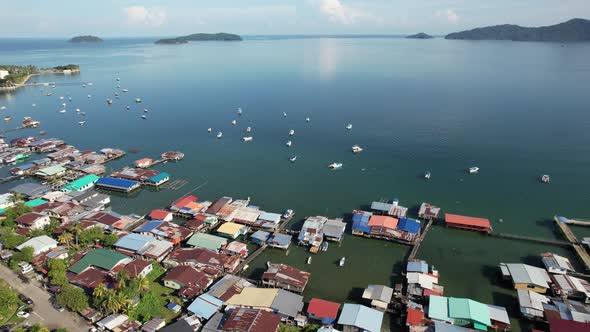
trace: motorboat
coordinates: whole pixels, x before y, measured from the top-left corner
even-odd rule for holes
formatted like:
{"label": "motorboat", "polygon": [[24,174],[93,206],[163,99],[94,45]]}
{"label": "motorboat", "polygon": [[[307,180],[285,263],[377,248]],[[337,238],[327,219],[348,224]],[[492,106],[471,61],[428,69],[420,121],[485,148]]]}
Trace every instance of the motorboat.
{"label": "motorboat", "polygon": [[326,241],[324,241],[321,246],[321,250],[323,251],[327,251],[329,247],[329,243]]}
{"label": "motorboat", "polygon": [[347,130],[351,130],[352,128],[352,124],[348,124],[346,127]]}
{"label": "motorboat", "polygon": [[289,159],[290,162],[294,163],[296,161],[297,157],[298,156],[291,156]]}
{"label": "motorboat", "polygon": [[432,172],[428,171],[424,174],[424,178],[426,179],[430,179],[431,175],[431,173]]}
{"label": "motorboat", "polygon": [[89,86],[93,86],[93,83],[92,82],[88,82],[87,85]]}
{"label": "motorboat", "polygon": [[207,131],[209,133],[213,132],[212,131],[212,128],[208,128]]}
{"label": "motorboat", "polygon": [[218,132],[217,136],[216,136],[218,139],[222,138],[223,135],[222,132]]}
{"label": "motorboat", "polygon": [[36,107],[36,104],[34,103],[33,102],[32,107]]}
{"label": "motorboat", "polygon": [[287,147],[291,147],[292,145],[292,141],[288,141],[286,144]]}
{"label": "motorboat", "polygon": [[76,112],[79,113],[80,113],[80,109],[78,108],[76,108]]}
{"label": "motorboat", "polygon": [[312,258],[310,255],[307,260],[307,264],[311,264],[312,260]]}
{"label": "motorboat", "polygon": [[339,262],[339,266],[342,267],[344,266],[345,262],[345,257],[342,257]]}
{"label": "motorboat", "polygon": [[84,120],[82,121],[80,121],[78,122],[80,126],[82,126],[86,124],[86,121]]}
{"label": "motorboat", "polygon": [[541,178],[541,182],[546,183],[550,183],[550,176],[545,174],[546,175],[542,175]]}
{"label": "motorboat", "polygon": [[52,94],[53,93],[49,92],[45,95],[47,96],[51,96]]}
{"label": "motorboat", "polygon": [[310,122],[311,121],[309,117],[308,116],[305,120],[306,122]]}
{"label": "motorboat", "polygon": [[250,133],[251,131],[251,127],[247,127],[246,130],[247,133]]}
{"label": "motorboat", "polygon": [[79,114],[83,116],[87,115],[86,114],[85,112],[80,112]]}
{"label": "motorboat", "polygon": [[113,100],[112,99],[108,99],[106,100],[107,104],[111,105],[113,102]]}
{"label": "motorboat", "polygon": [[66,110],[65,109],[61,109],[60,111],[59,109],[59,113],[66,113]]}
{"label": "motorboat", "polygon": [[242,115],[242,109],[240,108],[238,108],[237,113],[238,115]]}
{"label": "motorboat", "polygon": [[122,87],[119,85],[117,85],[117,88],[120,89]]}
{"label": "motorboat", "polygon": [[143,119],[147,119],[147,117],[144,113],[141,117]]}
{"label": "motorboat", "polygon": [[150,111],[148,109],[144,109],[143,111],[144,113],[148,113]]}
{"label": "motorboat", "polygon": [[65,107],[66,105],[66,103],[62,103],[62,106]]}
{"label": "motorboat", "polygon": [[6,106],[2,106],[1,108],[0,106],[0,110],[5,110],[8,108]]}
{"label": "motorboat", "polygon": [[135,98],[135,102],[137,103],[141,103],[143,101],[139,98]]}
{"label": "motorboat", "polygon": [[130,106],[126,106],[126,109],[129,110],[132,108]]}
{"label": "motorboat", "polygon": [[294,130],[290,130],[289,132],[289,136],[293,136],[295,133],[295,131]]}
{"label": "motorboat", "polygon": [[85,88],[86,86],[86,84],[84,84],[81,86]]}
{"label": "motorboat", "polygon": [[62,96],[60,96],[59,99],[62,100],[65,98]]}
{"label": "motorboat", "polygon": [[124,93],[126,93],[130,90],[126,89],[123,89],[122,92]]}
{"label": "motorboat", "polygon": [[352,148],[352,152],[355,153],[359,153],[363,151],[363,149],[358,145],[353,145]]}
{"label": "motorboat", "polygon": [[233,125],[237,125],[237,121],[236,120],[232,120],[231,124]]}
{"label": "motorboat", "polygon": [[285,112],[283,112],[283,117],[287,117],[287,113]]}
{"label": "motorboat", "polygon": [[121,79],[120,78],[116,78],[116,81],[120,81]]}
{"label": "motorboat", "polygon": [[93,96],[89,94],[88,93],[87,98],[91,98]]}
{"label": "motorboat", "polygon": [[72,97],[69,97],[68,100],[71,101],[72,101]]}
{"label": "motorboat", "polygon": [[471,166],[473,167],[469,167],[468,172],[470,174],[474,174],[478,173],[479,169],[479,167],[475,166]]}
{"label": "motorboat", "polygon": [[245,142],[249,142],[253,140],[253,137],[249,136],[247,137],[243,137],[243,141]]}
{"label": "motorboat", "polygon": [[10,122],[11,121],[11,117],[9,116],[8,116],[4,118],[5,123],[6,122]]}
{"label": "motorboat", "polygon": [[294,213],[295,212],[291,209],[288,209],[284,211],[282,215],[283,218],[286,219],[293,217]]}
{"label": "motorboat", "polygon": [[119,93],[115,92],[114,95],[116,97],[120,96],[119,95]]}
{"label": "motorboat", "polygon": [[333,163],[329,165],[328,164],[328,168],[333,169],[338,169],[342,168],[343,164],[341,163]]}

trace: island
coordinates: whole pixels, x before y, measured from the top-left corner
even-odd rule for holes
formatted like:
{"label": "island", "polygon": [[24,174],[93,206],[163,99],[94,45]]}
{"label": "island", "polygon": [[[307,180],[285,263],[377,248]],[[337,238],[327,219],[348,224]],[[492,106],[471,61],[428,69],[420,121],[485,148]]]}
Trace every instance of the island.
{"label": "island", "polygon": [[459,32],[448,34],[444,39],[475,40],[501,40],[524,41],[539,41],[562,42],[590,41],[590,20],[576,18],[565,22],[554,25],[541,27],[524,27],[509,24],[485,27]]}
{"label": "island", "polygon": [[57,74],[75,74],[80,72],[80,66],[73,64],[67,64],[53,67],[51,68],[38,68],[32,65],[27,65],[23,66],[17,65],[0,65],[0,90],[12,90],[24,86],[27,81],[33,76]]}
{"label": "island", "polygon": [[88,35],[84,35],[86,36],[76,36],[70,39],[69,42],[74,43],[92,43],[103,42],[103,39],[100,38],[96,36]]}
{"label": "island", "polygon": [[411,39],[430,39],[434,38],[434,37],[423,32],[421,32],[413,35],[409,35],[404,38]]}
{"label": "island", "polygon": [[241,41],[242,39],[239,35],[226,33],[216,33],[212,34],[208,33],[196,33],[190,35],[173,38],[161,39],[154,42],[157,44],[182,44],[187,43],[190,41]]}

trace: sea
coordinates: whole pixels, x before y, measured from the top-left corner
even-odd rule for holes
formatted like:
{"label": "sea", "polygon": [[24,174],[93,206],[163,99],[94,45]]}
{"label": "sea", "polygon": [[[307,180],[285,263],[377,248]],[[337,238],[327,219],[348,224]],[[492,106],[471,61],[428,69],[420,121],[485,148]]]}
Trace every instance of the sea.
{"label": "sea", "polygon": [[[112,209],[118,212],[143,214],[166,205],[189,192],[206,201],[224,196],[251,199],[251,203],[270,213],[292,208],[296,214],[289,228],[298,229],[306,216],[340,217],[350,224],[351,210],[368,208],[372,201],[390,201],[395,198],[414,215],[422,201],[439,206],[446,212],[488,218],[497,232],[553,239],[561,238],[551,222],[554,214],[590,220],[590,61],[590,43],[549,43],[501,41],[417,40],[388,36],[251,36],[240,42],[196,42],[180,45],[155,45],[155,38],[108,38],[100,44],[71,44],[62,39],[0,39],[0,64],[32,64],[42,68],[71,63],[81,65],[81,74],[33,77],[29,82],[56,82],[56,88],[44,86],[25,87],[0,94],[1,117],[12,116],[12,122],[0,124],[6,139],[36,135],[42,130],[82,150],[115,147],[129,152],[123,159],[107,164],[110,173],[144,157],[157,158],[163,151],[178,150],[187,155],[181,162],[161,164],[156,167],[187,183],[178,189],[142,190],[130,196],[113,195]],[[498,262],[523,262],[541,267],[540,253],[553,252],[567,256],[581,269],[572,251],[562,247],[493,237],[434,225],[416,255],[436,267],[447,296],[464,297],[509,308],[515,332],[529,326],[519,318],[516,292],[499,281]],[[305,264],[310,254],[294,243],[288,251],[269,249],[256,259],[244,274],[256,279],[269,261],[286,263],[313,273],[304,298],[318,297],[339,302],[360,302],[363,289],[369,284],[393,285],[401,280],[402,263],[410,248],[404,245],[352,236],[349,228],[341,244],[313,256],[312,264]],[[42,122],[41,128],[13,131],[25,115]],[[574,227],[577,237],[590,236],[590,228]],[[387,319],[383,330],[396,330],[396,318]],[[2,193],[25,179],[0,185]],[[365,150],[356,156],[350,152],[354,143]],[[335,172],[326,167],[337,161],[344,166]],[[470,176],[465,169],[478,165],[480,172]],[[542,174],[551,175],[550,185],[539,182]],[[11,165],[0,168],[0,176],[6,176]],[[344,268],[337,265],[341,257],[347,257]],[[431,180],[424,180],[425,171],[431,171]],[[253,136],[252,142],[243,142],[243,136]],[[218,131],[224,132],[222,140],[215,137]],[[77,115],[76,107],[87,115]],[[107,97],[115,100],[109,107]]]}

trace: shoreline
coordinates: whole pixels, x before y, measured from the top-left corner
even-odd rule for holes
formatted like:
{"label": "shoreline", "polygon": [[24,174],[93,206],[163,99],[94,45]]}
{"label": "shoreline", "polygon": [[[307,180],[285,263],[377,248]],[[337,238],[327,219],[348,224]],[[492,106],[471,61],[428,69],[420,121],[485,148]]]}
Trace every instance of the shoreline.
{"label": "shoreline", "polygon": [[[67,74],[63,71],[48,70],[46,71],[42,71],[38,73],[35,73],[27,75],[25,79],[21,82],[9,87],[0,87],[0,91],[11,91],[26,86],[27,82],[29,81],[31,77],[35,76],[54,75],[65,75]],[[72,70],[71,69],[69,74],[74,74],[80,73],[80,69],[76,69],[78,70]]]}

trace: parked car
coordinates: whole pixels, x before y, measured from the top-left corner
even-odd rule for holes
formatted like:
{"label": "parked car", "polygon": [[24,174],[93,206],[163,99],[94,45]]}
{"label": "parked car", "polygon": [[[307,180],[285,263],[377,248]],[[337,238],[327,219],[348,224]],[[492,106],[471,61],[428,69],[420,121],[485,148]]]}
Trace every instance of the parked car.
{"label": "parked car", "polygon": [[57,311],[61,312],[65,311],[65,308],[60,305],[56,303],[53,303],[52,305]]}
{"label": "parked car", "polygon": [[21,318],[27,318],[31,315],[28,312],[24,311],[19,311],[18,313],[17,311],[17,316]]}
{"label": "parked car", "polygon": [[20,300],[28,305],[33,305],[34,303],[31,299],[26,296],[22,294],[19,294],[18,296]]}

